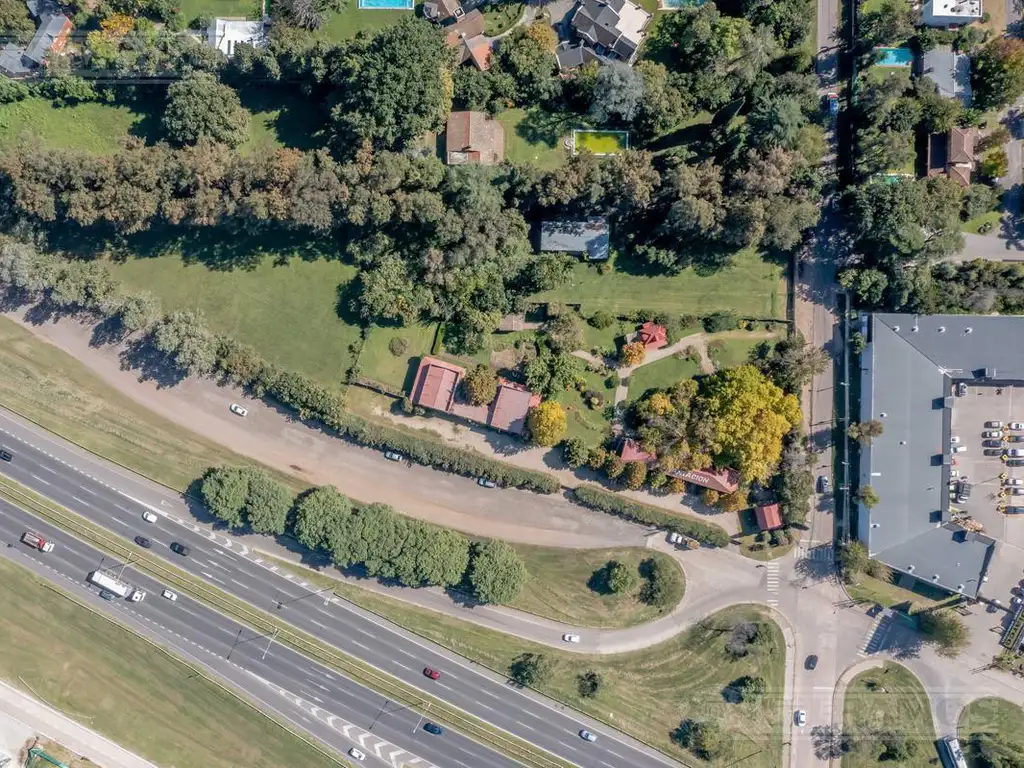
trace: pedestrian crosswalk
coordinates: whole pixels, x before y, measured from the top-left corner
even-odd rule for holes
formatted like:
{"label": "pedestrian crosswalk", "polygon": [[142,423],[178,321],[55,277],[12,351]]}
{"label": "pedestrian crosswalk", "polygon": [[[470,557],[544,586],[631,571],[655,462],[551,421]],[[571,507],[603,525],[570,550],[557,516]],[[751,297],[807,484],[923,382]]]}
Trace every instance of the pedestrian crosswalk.
{"label": "pedestrian crosswalk", "polygon": [[778,608],[778,598],[780,582],[779,579],[779,564],[771,562],[765,565],[766,579],[766,590],[768,594],[767,603],[770,608]]}
{"label": "pedestrian crosswalk", "polygon": [[827,543],[817,544],[810,542],[806,543],[802,542],[797,546],[797,559],[807,559],[820,562],[832,562],[835,558],[834,546],[831,542]]}
{"label": "pedestrian crosswalk", "polygon": [[866,657],[878,651],[887,633],[889,625],[891,621],[891,614],[887,611],[883,611],[875,620],[865,636],[858,651],[858,655],[862,657]]}

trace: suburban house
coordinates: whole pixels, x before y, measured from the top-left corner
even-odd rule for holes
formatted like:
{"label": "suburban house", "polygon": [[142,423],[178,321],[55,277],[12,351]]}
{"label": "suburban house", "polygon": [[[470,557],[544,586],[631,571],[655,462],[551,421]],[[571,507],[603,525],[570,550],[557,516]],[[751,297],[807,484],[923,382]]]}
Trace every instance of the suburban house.
{"label": "suburban house", "polygon": [[267,44],[265,21],[252,21],[241,18],[214,18],[207,29],[207,43],[212,47],[216,48],[230,58],[234,55],[235,49],[238,44],[248,44],[258,48]]}
{"label": "suburban house", "polygon": [[974,130],[970,128],[957,128],[952,129],[946,134],[931,134],[928,138],[928,176],[946,175],[964,187],[970,186],[974,163]]}
{"label": "suburban house", "polygon": [[525,431],[527,415],[531,409],[540,403],[541,397],[518,384],[499,377],[497,394],[490,404],[478,406],[469,403],[460,396],[459,385],[466,372],[462,367],[425,355],[420,362],[414,381],[411,397],[413,403],[432,410],[441,411],[466,420],[486,425],[511,434],[520,435]]}
{"label": "suburban house", "polygon": [[949,27],[965,25],[981,19],[983,15],[982,0],[928,0],[924,5],[922,12],[922,20],[925,25],[935,27]]}
{"label": "suburban house", "polygon": [[0,51],[0,72],[10,77],[25,77],[42,66],[48,53],[59,53],[64,50],[72,29],[72,24],[59,5],[49,0],[28,0],[26,5],[30,13],[39,23],[35,34],[26,47],[9,42]]}
{"label": "suburban house", "polygon": [[491,40],[484,35],[485,21],[483,14],[478,10],[473,10],[463,16],[455,23],[443,28],[446,35],[447,44],[458,51],[460,65],[470,60],[480,71],[489,69],[492,50]]}
{"label": "suburban house", "polygon": [[581,0],[571,17],[571,26],[580,43],[577,47],[561,47],[556,54],[560,69],[565,70],[573,68],[590,60],[619,61],[632,65],[636,59],[653,16],[629,0]]}
{"label": "suburban house", "polygon": [[479,3],[468,2],[464,5],[457,0],[427,0],[423,6],[424,17],[431,21],[443,24],[455,19],[462,17],[466,12],[467,8],[472,8]]}
{"label": "suburban house", "polygon": [[780,512],[780,505],[777,503],[755,506],[755,515],[758,526],[762,531],[768,531],[778,529],[782,527],[783,523]]}
{"label": "suburban house", "polygon": [[970,57],[965,54],[957,53],[948,47],[944,46],[924,52],[918,59],[921,68],[920,75],[936,84],[939,94],[945,98],[961,100],[965,106],[969,106],[972,98]]}
{"label": "suburban house", "polygon": [[[672,470],[665,473],[670,477],[677,478],[691,484],[717,491],[722,494],[728,494],[737,491],[740,485],[738,472],[730,468],[722,469],[711,468],[703,470]],[[643,450],[640,444],[634,439],[627,438],[622,441],[619,456],[625,462],[642,461],[650,465],[657,461],[656,455]]]}
{"label": "suburban house", "polygon": [[588,260],[593,261],[607,260],[610,253],[610,240],[608,220],[602,217],[596,217],[584,220],[553,220],[542,222],[540,226],[538,248],[539,252],[566,252],[578,255],[585,255]]}
{"label": "suburban house", "polygon": [[451,113],[447,122],[445,138],[447,164],[452,165],[478,164],[483,165],[493,165],[501,163],[504,159],[505,133],[501,123],[482,112],[463,111]]}
{"label": "suburban house", "polygon": [[[997,407],[1000,387],[1024,384],[1024,324],[1019,317],[999,316],[875,314],[861,316],[861,329],[868,343],[861,357],[861,385],[860,422],[878,420],[885,431],[861,447],[859,487],[871,486],[879,500],[870,508],[858,504],[856,533],[871,557],[886,564],[910,581],[916,580],[976,598],[996,548],[993,539],[957,523],[951,508],[950,484],[956,462],[952,451],[953,421],[959,398],[953,394],[958,383],[974,388],[977,401]],[[981,428],[980,415],[971,417],[964,413],[970,429]]]}
{"label": "suburban house", "polygon": [[650,321],[642,325],[637,335],[637,340],[644,344],[645,350],[649,351],[659,349],[668,344],[667,335],[667,329]]}

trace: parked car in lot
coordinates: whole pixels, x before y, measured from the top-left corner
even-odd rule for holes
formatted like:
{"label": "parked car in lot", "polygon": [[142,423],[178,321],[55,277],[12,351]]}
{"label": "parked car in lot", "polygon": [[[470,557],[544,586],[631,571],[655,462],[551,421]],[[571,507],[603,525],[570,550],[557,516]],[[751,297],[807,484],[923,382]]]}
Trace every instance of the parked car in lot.
{"label": "parked car in lot", "polygon": [[1009,489],[1011,495],[1024,495],[1024,487],[1013,487]]}
{"label": "parked car in lot", "polygon": [[1011,486],[1024,486],[1024,479],[1013,477],[1004,479],[1004,485]]}
{"label": "parked car in lot", "polygon": [[1003,432],[1000,430],[992,430],[988,431],[982,431],[982,438],[1000,438],[1003,436]]}
{"label": "parked car in lot", "polygon": [[580,637],[578,634],[568,633],[564,633],[561,639],[565,642],[578,644],[580,641]]}
{"label": "parked car in lot", "polygon": [[424,724],[423,729],[428,732],[435,735],[441,735],[445,732],[442,727],[432,722],[428,722]]}
{"label": "parked car in lot", "polygon": [[984,456],[1001,456],[1003,452],[1001,448],[998,449],[988,448],[983,451]]}
{"label": "parked car in lot", "polygon": [[583,739],[589,742],[595,742],[597,738],[595,734],[584,729],[579,732],[579,736]]}
{"label": "parked car in lot", "polygon": [[394,461],[402,461],[404,458],[402,454],[389,450],[384,453],[385,458]]}
{"label": "parked car in lot", "polygon": [[821,475],[818,479],[818,483],[819,491],[824,494],[829,492],[829,480],[827,476]]}
{"label": "parked car in lot", "polygon": [[951,452],[955,454],[967,452],[967,446],[963,445],[956,445],[952,447]]}
{"label": "parked car in lot", "polygon": [[806,712],[803,710],[798,710],[795,715],[795,722],[797,726],[801,727],[805,726],[807,721]]}
{"label": "parked car in lot", "polygon": [[1006,426],[1010,430],[1019,431],[1024,430],[1024,423],[1018,422],[1011,422]]}
{"label": "parked car in lot", "polygon": [[1005,438],[1007,442],[1024,442],[1024,435],[1010,435]]}
{"label": "parked car in lot", "polygon": [[986,447],[1001,447],[1002,443],[1000,440],[994,439],[988,439],[982,441],[982,445]]}
{"label": "parked car in lot", "polygon": [[808,670],[813,670],[816,668],[818,661],[818,656],[813,654],[808,656],[805,661],[805,668]]}
{"label": "parked car in lot", "polygon": [[1024,456],[1024,449],[1015,448],[1006,450],[1007,455],[1013,457],[1019,457]]}
{"label": "parked car in lot", "polygon": [[987,428],[992,429],[1001,429],[1003,426],[1003,422],[999,421],[988,421],[983,425]]}
{"label": "parked car in lot", "polygon": [[247,416],[247,409],[236,403],[232,403],[230,406],[230,411],[238,416],[243,417]]}
{"label": "parked car in lot", "polygon": [[479,486],[492,489],[497,487],[495,482],[485,477],[481,477],[476,481]]}
{"label": "parked car in lot", "polygon": [[1024,459],[1007,459],[1005,462],[1006,466],[1011,467],[1019,467],[1024,466]]}

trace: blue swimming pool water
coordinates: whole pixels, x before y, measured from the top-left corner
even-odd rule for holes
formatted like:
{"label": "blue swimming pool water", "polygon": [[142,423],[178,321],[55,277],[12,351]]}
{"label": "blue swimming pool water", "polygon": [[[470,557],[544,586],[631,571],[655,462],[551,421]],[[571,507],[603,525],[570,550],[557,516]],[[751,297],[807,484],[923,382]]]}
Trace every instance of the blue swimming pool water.
{"label": "blue swimming pool water", "polygon": [[706,0],[660,0],[660,8],[669,10],[674,10],[689,7],[695,7],[703,4]]}
{"label": "blue swimming pool water", "polygon": [[358,0],[358,8],[365,9],[411,10],[414,8],[415,0]]}
{"label": "blue swimming pool water", "polygon": [[875,50],[881,53],[882,57],[878,63],[880,66],[903,67],[908,67],[912,65],[914,60],[914,54],[912,50],[908,48],[876,48]]}

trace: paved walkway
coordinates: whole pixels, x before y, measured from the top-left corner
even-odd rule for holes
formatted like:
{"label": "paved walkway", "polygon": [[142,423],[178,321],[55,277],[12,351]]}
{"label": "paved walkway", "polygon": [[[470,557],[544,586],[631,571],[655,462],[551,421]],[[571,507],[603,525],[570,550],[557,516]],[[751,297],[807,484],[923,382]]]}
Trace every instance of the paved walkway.
{"label": "paved walkway", "polygon": [[18,751],[29,739],[38,734],[58,743],[80,756],[85,757],[103,768],[157,768],[154,764],[123,748],[10,685],[0,681],[0,718],[3,722],[0,728],[0,758],[7,751],[10,757],[17,759]]}

